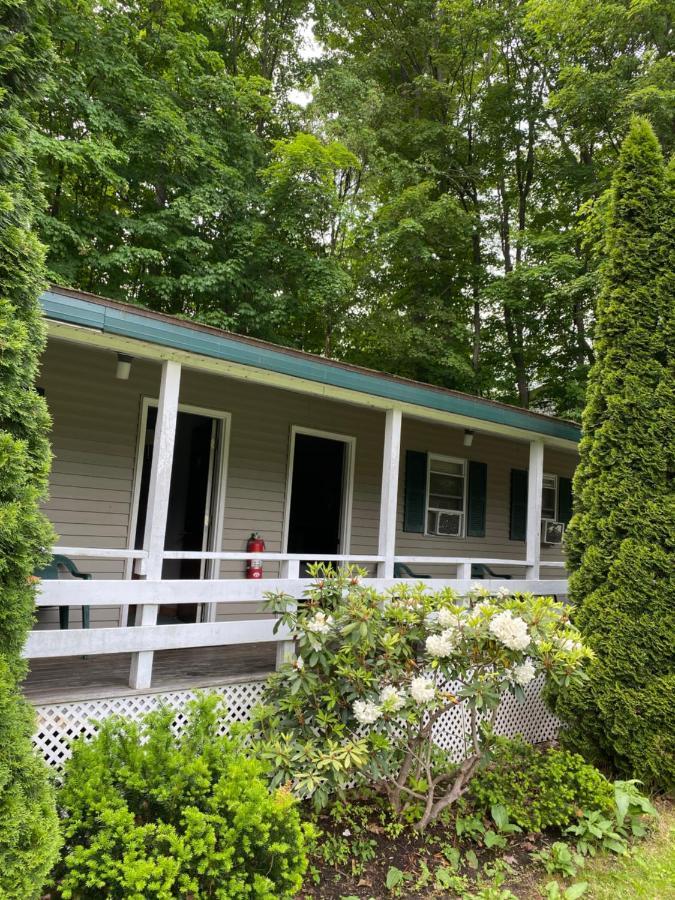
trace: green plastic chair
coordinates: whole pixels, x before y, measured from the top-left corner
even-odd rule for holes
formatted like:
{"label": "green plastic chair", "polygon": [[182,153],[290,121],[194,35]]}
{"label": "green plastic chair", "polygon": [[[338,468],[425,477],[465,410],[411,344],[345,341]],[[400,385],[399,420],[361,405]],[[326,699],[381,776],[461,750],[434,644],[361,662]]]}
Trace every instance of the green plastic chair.
{"label": "green plastic chair", "polygon": [[394,578],[403,578],[426,579],[431,578],[431,576],[427,574],[418,574],[412,571],[406,564],[400,563],[395,563],[394,568]]}
{"label": "green plastic chair", "polygon": [[[34,575],[43,580],[56,580],[60,579],[59,568],[64,567],[73,577],[85,580],[91,580],[92,576],[90,573],[84,573],[80,572],[73,561],[69,558],[63,555],[58,554],[53,556],[50,562],[42,568],[34,570]],[[70,608],[66,606],[59,606],[59,621],[60,629],[64,630],[69,628],[69,616]],[[82,627],[88,629],[90,626],[90,606],[81,606],[82,616]]]}
{"label": "green plastic chair", "polygon": [[[504,579],[508,580],[513,577],[510,575],[498,575],[490,568],[484,564],[472,564],[471,569],[471,578],[480,579]],[[394,567],[394,577],[399,578],[412,578],[421,579],[430,578],[431,576],[427,574],[418,574],[414,572],[406,565],[398,562]]]}
{"label": "green plastic chair", "polygon": [[511,580],[512,576],[509,574],[503,574],[499,575],[493,571],[490,567],[484,564],[472,564],[471,569],[471,577],[477,579]]}

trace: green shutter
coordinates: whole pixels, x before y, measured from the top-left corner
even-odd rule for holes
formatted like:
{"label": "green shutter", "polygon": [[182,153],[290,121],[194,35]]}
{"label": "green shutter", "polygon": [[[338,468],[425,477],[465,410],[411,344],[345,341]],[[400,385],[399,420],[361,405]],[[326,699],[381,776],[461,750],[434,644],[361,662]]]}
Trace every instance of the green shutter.
{"label": "green shutter", "polygon": [[487,467],[485,463],[470,461],[468,465],[467,537],[485,537],[486,529],[487,476]]}
{"label": "green shutter", "polygon": [[570,478],[559,476],[558,481],[558,515],[559,521],[566,525],[568,524],[572,516],[573,506],[572,481]]}
{"label": "green shutter", "polygon": [[510,519],[510,540],[519,541],[526,541],[528,491],[528,472],[525,470],[511,469]]}
{"label": "green shutter", "polygon": [[423,452],[408,450],[406,456],[404,507],[404,519],[403,528],[404,532],[425,533],[425,527],[427,478],[427,454]]}

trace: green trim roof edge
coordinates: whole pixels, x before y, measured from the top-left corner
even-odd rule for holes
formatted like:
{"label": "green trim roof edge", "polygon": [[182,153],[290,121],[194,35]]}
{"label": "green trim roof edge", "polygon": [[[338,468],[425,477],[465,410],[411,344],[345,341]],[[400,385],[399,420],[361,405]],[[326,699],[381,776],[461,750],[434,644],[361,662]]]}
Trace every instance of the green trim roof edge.
{"label": "green trim roof edge", "polygon": [[104,333],[124,337],[316,382],[408,404],[469,417],[479,420],[513,427],[577,443],[581,435],[580,426],[573,422],[536,413],[488,400],[331,360],[222,331],[116,301],[53,287],[44,292],[40,298],[45,317],[50,320],[99,330]]}

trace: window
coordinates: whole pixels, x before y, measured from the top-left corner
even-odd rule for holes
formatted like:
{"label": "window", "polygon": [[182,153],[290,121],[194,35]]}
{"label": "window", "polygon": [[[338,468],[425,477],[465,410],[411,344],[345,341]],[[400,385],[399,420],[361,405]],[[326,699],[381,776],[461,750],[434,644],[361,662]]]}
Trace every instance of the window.
{"label": "window", "polygon": [[440,456],[429,455],[426,528],[427,534],[463,537],[465,533],[466,476],[466,461]]}
{"label": "window", "polygon": [[544,474],[542,488],[542,504],[541,515],[542,519],[550,519],[556,521],[558,512],[557,505],[558,494],[557,485],[557,476]]}

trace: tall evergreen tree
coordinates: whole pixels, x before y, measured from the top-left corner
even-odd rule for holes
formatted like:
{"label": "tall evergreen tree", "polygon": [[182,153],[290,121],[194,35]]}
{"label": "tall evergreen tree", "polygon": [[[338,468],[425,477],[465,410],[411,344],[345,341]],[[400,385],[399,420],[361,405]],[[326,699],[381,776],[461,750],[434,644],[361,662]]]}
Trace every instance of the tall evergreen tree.
{"label": "tall evergreen tree", "polygon": [[575,478],[575,512],[566,537],[571,570],[570,595],[578,607],[577,621],[596,656],[584,688],[559,701],[559,711],[568,726],[565,738],[579,749],[613,764],[616,770],[652,783],[675,784],[675,485],[675,389],[673,359],[673,296],[672,271],[674,244],[672,176],[667,182],[659,143],[648,121],[636,117],[624,142],[613,181],[606,235],[606,261],[597,313],[596,360],[590,375],[580,462]]}
{"label": "tall evergreen tree", "polygon": [[31,898],[37,896],[46,876],[54,862],[59,844],[58,819],[46,768],[30,747],[35,717],[20,692],[20,681],[26,670],[20,654],[33,619],[34,599],[31,575],[52,540],[52,531],[37,506],[46,489],[51,456],[47,437],[49,419],[44,400],[35,392],[34,383],[44,338],[38,298],[43,285],[43,250],[30,228],[39,195],[31,154],[29,129],[17,110],[17,97],[26,97],[38,84],[48,44],[40,0],[0,1],[0,248],[0,898]]}

